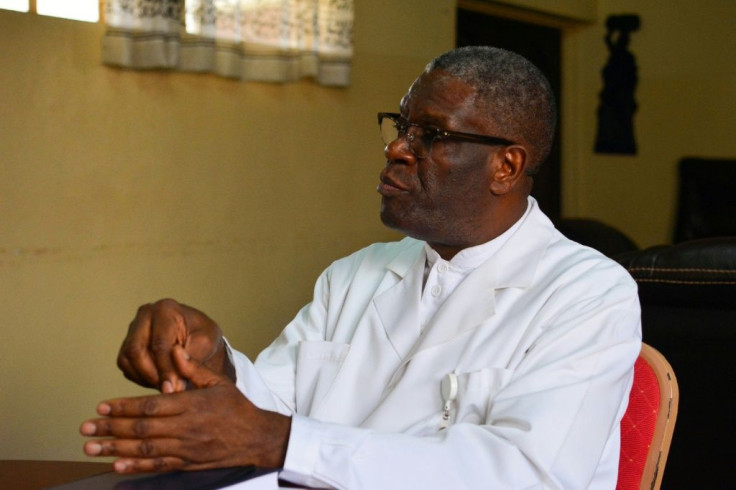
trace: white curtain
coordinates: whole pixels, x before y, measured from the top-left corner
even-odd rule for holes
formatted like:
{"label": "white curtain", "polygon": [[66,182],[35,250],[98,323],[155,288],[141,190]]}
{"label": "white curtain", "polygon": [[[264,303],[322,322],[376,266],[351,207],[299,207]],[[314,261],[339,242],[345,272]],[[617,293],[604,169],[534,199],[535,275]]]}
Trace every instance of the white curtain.
{"label": "white curtain", "polygon": [[350,80],[350,63],[352,52],[353,0],[105,0],[105,20],[107,28],[103,41],[103,62],[110,65],[138,69],[176,69],[184,71],[209,72],[222,76],[252,81],[287,82],[310,76],[322,85],[347,86]]}

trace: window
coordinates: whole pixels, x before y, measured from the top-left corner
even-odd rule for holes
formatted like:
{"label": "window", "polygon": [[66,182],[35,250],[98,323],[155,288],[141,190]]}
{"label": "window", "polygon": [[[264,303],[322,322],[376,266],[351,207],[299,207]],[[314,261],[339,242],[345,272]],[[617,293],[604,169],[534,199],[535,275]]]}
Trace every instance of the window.
{"label": "window", "polygon": [[4,9],[25,12],[34,12],[38,14],[82,21],[95,22],[99,21],[99,0],[66,0],[62,1],[56,0],[0,0],[0,9]]}
{"label": "window", "polygon": [[353,0],[0,0],[0,9],[93,22],[104,19],[106,29],[103,39],[102,60],[104,64],[133,69],[168,69],[192,72],[207,72],[235,79],[282,83],[310,77],[322,85],[349,86],[352,51]]}

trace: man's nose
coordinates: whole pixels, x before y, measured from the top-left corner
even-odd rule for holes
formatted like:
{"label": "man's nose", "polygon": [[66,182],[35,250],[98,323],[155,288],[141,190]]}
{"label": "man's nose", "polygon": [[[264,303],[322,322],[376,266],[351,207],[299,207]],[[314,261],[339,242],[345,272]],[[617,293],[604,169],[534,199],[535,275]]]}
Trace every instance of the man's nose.
{"label": "man's nose", "polygon": [[408,139],[406,135],[402,135],[385,145],[384,153],[388,163],[401,163],[410,165],[416,163],[416,158],[410,148]]}

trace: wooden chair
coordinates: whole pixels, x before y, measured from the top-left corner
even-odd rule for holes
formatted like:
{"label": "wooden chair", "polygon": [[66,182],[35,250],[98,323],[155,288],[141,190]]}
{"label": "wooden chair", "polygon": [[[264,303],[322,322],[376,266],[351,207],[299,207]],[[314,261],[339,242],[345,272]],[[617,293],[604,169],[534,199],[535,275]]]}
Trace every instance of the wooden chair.
{"label": "wooden chair", "polygon": [[647,344],[642,344],[641,352],[634,366],[634,379],[630,395],[628,407],[621,422],[621,449],[617,490],[658,490],[660,487],[674,429],[678,406],[679,396],[678,384],[671,366],[661,353]]}

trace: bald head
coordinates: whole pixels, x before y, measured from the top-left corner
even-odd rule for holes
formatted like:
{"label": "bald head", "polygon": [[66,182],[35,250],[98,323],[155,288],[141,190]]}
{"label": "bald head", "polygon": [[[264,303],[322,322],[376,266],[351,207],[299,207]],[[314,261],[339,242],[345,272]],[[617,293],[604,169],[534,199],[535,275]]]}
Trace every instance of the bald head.
{"label": "bald head", "polygon": [[548,81],[538,68],[522,56],[503,49],[485,46],[470,46],[453,50],[439,56],[427,65],[425,72],[440,70],[477,89],[476,106],[505,131],[500,136],[523,143],[529,152],[526,171],[530,174],[536,173],[540,164],[547,158],[551,148],[556,126],[556,113],[555,100]]}

